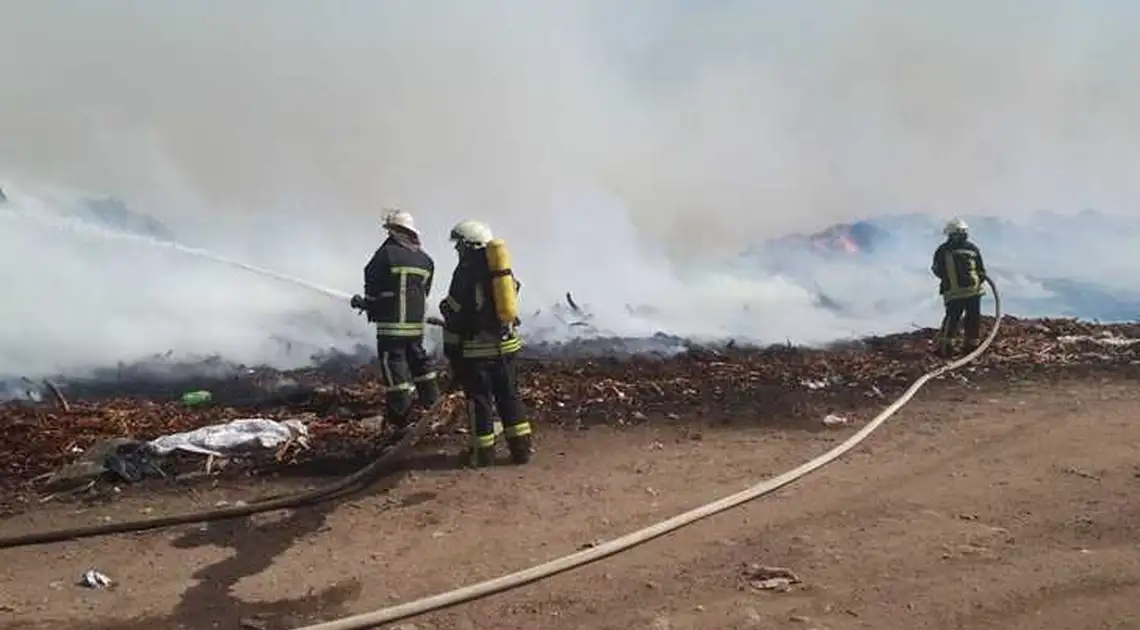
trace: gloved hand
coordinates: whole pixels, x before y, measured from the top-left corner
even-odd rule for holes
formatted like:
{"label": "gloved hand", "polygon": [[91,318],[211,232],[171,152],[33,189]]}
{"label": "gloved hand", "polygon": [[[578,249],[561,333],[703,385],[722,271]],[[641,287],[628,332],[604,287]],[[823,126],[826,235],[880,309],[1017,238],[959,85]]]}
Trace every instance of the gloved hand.
{"label": "gloved hand", "polygon": [[350,306],[354,309],[362,311],[367,309],[367,301],[365,297],[360,295],[353,295],[350,301]]}

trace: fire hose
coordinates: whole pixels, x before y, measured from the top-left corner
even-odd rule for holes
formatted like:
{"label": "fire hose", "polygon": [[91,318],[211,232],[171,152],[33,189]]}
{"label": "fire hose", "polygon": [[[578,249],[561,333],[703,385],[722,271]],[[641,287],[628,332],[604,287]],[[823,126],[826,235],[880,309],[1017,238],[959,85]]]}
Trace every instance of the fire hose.
{"label": "fire hose", "polygon": [[860,430],[834,448],[799,466],[776,477],[765,480],[734,494],[596,546],[509,574],[402,604],[334,620],[297,628],[293,630],[362,630],[440,610],[531,584],[629,550],[684,527],[771,493],[800,479],[843,456],[860,444],[911,400],[929,381],[976,360],[987,350],[997,336],[1002,318],[1000,299],[996,285],[988,278],[995,304],[995,318],[992,328],[979,346],[966,355],[922,375],[901,395]]}
{"label": "fire hose", "polygon": [[247,504],[153,518],[39,532],[0,538],[0,549],[42,544],[116,534],[139,532],[176,526],[242,518],[265,512],[306,506],[330,500],[364,487],[392,468],[413,445],[424,435],[431,424],[429,409],[393,444],[387,445],[378,458],[370,464],[344,478],[325,486],[294,494],[264,498]]}
{"label": "fire hose", "polygon": [[[215,509],[146,519],[30,533],[0,538],[0,549],[44,544],[117,534],[141,532],[183,525],[237,519],[271,511],[301,507],[327,501],[362,487],[371,482],[393,467],[408,450],[422,437],[430,423],[430,413],[434,408],[424,412],[419,421],[413,424],[395,444],[388,445],[377,460],[344,478],[325,486],[295,494],[268,497],[242,505],[229,506]],[[429,316],[426,323],[437,326],[443,325],[443,320]]]}

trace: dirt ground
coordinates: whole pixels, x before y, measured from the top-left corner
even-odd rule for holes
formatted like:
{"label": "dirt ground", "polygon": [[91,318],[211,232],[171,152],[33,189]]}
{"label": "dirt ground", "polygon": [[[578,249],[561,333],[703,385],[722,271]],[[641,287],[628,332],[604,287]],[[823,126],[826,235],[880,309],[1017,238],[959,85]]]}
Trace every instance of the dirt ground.
{"label": "dirt ground", "polygon": [[[1080,379],[973,389],[958,384],[926,391],[854,453],[787,489],[616,557],[522,589],[403,623],[406,629],[676,629],[764,628],[843,629],[995,628],[1140,629],[1140,426],[1136,413],[1140,390],[1124,379]],[[759,427],[740,417],[729,423],[690,428],[657,420],[628,429],[548,430],[541,435],[539,458],[527,468],[502,467],[483,472],[453,470],[430,450],[410,465],[410,473],[363,498],[247,521],[0,551],[0,627],[14,630],[284,628],[383,607],[523,568],[625,533],[785,471],[836,444],[872,415],[871,409],[848,428],[826,429],[819,425]],[[111,505],[85,509],[52,503],[0,523],[3,534],[209,506],[256,496],[270,489],[262,485],[201,490],[181,496],[125,494]],[[745,578],[751,564],[789,568],[803,581],[786,592],[755,590]],[[116,580],[113,588],[95,591],[74,584],[91,567]]]}

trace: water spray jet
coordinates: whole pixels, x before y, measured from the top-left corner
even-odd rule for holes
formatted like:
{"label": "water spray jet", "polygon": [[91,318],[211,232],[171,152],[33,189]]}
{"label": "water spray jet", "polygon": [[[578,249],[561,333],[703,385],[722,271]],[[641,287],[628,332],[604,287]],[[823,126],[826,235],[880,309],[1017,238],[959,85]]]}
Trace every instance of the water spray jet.
{"label": "water spray jet", "polygon": [[78,233],[82,236],[89,236],[137,243],[174,251],[273,279],[306,289],[338,301],[347,302],[351,300],[351,294],[300,278],[228,258],[205,249],[186,246],[178,243],[91,225],[80,220],[64,217],[54,217],[26,212],[13,208],[6,207],[0,211],[0,216],[22,219],[35,224],[65,232]]}

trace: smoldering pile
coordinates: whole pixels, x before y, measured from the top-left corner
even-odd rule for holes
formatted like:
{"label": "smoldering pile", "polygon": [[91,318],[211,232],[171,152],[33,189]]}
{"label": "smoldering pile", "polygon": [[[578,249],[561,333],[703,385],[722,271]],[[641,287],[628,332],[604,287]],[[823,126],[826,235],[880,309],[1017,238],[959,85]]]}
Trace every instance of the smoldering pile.
{"label": "smoldering pile", "polygon": [[[668,359],[635,355],[621,357],[535,357],[520,364],[524,398],[541,424],[580,428],[596,424],[622,425],[646,422],[739,420],[818,429],[825,414],[854,414],[870,405],[882,405],[940,362],[930,352],[935,330],[925,329],[816,350],[786,345],[761,348],[691,345]],[[353,355],[329,354],[307,369],[284,371],[235,365],[218,359],[186,366],[169,360],[157,370],[155,362],[119,367],[82,379],[60,379],[57,396],[49,387],[36,400],[12,400],[0,406],[0,464],[4,493],[10,498],[34,488],[33,480],[64,465],[93,445],[115,438],[145,440],[256,415],[263,418],[304,422],[312,448],[278,464],[333,457],[374,440],[376,425],[359,421],[376,416],[383,405],[383,394],[368,361],[365,349]],[[962,374],[973,383],[1095,370],[1132,371],[1140,360],[1140,325],[1096,325],[1070,320],[1004,320],[1003,331],[989,352]],[[464,427],[462,398],[452,392],[436,425],[441,440]],[[209,404],[189,406],[180,397],[188,390],[206,390],[213,394]]]}
{"label": "smoldering pile", "polygon": [[[358,379],[360,370],[376,359],[375,349],[359,336],[353,336],[351,350],[328,350],[311,348],[307,368],[284,372],[261,366],[249,366],[231,361],[220,355],[193,357],[176,356],[171,352],[157,354],[129,363],[95,369],[81,375],[58,375],[45,379],[11,378],[0,381],[0,400],[45,401],[51,393],[48,383],[55,383],[70,396],[93,400],[124,396],[163,399],[176,397],[187,391],[209,388],[216,398],[237,406],[254,406],[271,399],[286,400],[300,392],[310,391],[315,381],[344,384]],[[591,315],[580,307],[568,291],[565,304],[556,304],[533,315],[551,315],[545,321],[555,321],[560,329],[527,330],[527,337],[536,336],[540,341],[529,341],[520,357],[526,361],[574,360],[595,358],[626,359],[670,358],[697,346],[689,340],[662,332],[646,337],[625,337],[610,335],[593,324]],[[430,326],[427,342],[437,361],[443,360],[439,349],[439,330]],[[554,337],[561,341],[542,341]]]}

